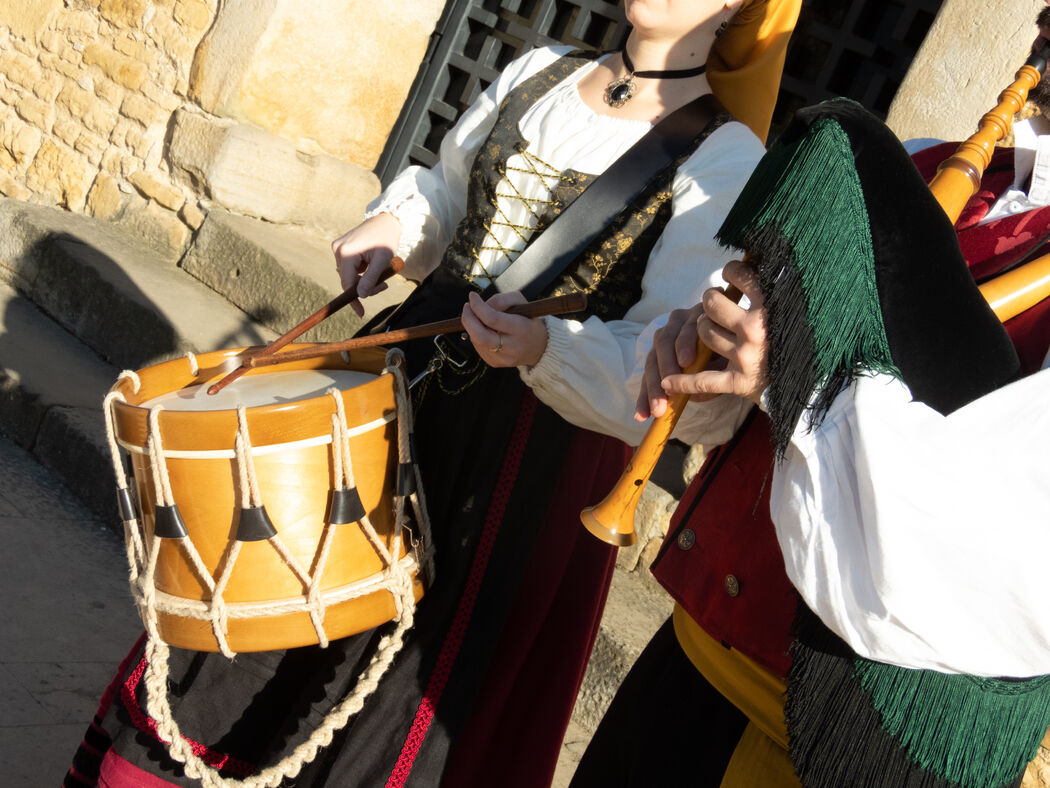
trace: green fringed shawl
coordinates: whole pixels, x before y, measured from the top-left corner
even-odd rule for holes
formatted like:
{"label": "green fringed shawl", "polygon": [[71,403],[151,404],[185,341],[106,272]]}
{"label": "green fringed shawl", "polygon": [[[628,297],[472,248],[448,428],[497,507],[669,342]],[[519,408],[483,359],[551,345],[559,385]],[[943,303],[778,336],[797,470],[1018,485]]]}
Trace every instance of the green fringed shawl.
{"label": "green fringed shawl", "polygon": [[872,705],[880,715],[883,728],[895,738],[915,762],[947,782],[974,788],[996,788],[1015,778],[1035,756],[1050,719],[1050,675],[1015,681],[908,669],[857,659],[854,666],[855,675],[870,696]]}
{"label": "green fringed shawl", "polygon": [[716,236],[721,243],[750,251],[757,268],[769,317],[769,399],[776,446],[781,454],[810,400],[818,421],[844,386],[857,375],[878,372],[899,376],[891,357],[877,292],[873,246],[865,202],[848,136],[833,119],[823,119],[796,143],[776,146],[762,159]]}

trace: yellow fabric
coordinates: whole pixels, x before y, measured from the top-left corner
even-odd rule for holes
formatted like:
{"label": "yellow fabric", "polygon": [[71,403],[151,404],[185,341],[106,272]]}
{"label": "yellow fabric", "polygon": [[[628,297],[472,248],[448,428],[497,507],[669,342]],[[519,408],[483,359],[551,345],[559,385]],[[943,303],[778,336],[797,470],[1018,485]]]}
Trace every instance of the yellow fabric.
{"label": "yellow fabric", "polygon": [[735,649],[728,649],[705,632],[677,603],[673,612],[673,624],[678,643],[700,673],[714,688],[731,702],[756,726],[786,753],[788,742],[784,711],[785,682]]}
{"label": "yellow fabric", "polygon": [[754,723],[749,723],[733,753],[719,788],[801,788],[801,783],[795,774],[787,752],[758,728]]}
{"label": "yellow fabric", "polygon": [[778,93],[788,42],[798,17],[802,0],[745,0],[743,7],[735,14],[727,29],[716,41],[708,58],[707,77],[715,96],[736,118],[750,127],[761,140],[766,140]]}

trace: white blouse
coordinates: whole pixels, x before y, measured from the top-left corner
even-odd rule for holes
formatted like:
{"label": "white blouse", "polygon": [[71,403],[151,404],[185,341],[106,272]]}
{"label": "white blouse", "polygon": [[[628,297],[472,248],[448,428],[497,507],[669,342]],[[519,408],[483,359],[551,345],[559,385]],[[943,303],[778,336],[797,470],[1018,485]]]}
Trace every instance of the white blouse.
{"label": "white blouse", "polygon": [[[637,443],[646,429],[632,420],[635,400],[626,383],[636,364],[636,340],[648,324],[674,308],[692,306],[707,287],[721,283],[720,271],[733,254],[719,247],[712,237],[765,149],[745,125],[733,121],[717,129],[678,170],[672,186],[672,215],[651,254],[642,282],[642,298],[619,320],[545,318],[549,341],[544,355],[533,368],[519,367],[520,375],[540,399],[572,423]],[[576,84],[596,66],[587,63],[545,95],[526,112],[519,125],[523,138],[529,141],[527,155],[514,155],[508,162],[508,176],[500,183],[497,216],[473,273],[481,287],[504,270],[521,251],[556,180],[551,174],[569,169],[589,174],[600,174],[652,127],[648,123],[595,113],[581,99]],[[405,170],[370,207],[366,217],[385,211],[397,217],[403,228],[398,254],[406,260],[405,276],[420,280],[436,267],[466,209],[467,180],[475,155],[493,127],[500,104],[512,88],[571,50],[570,46],[537,49],[512,62],[443,139],[439,164],[432,168],[411,167]],[[691,408],[706,414],[709,421],[720,422],[729,397]]]}
{"label": "white blouse", "polygon": [[1050,600],[1045,548],[1050,531],[1050,370],[1044,370],[981,398],[945,417],[912,399],[906,385],[885,375],[861,379],[837,397],[823,423],[811,432],[801,424],[773,478],[771,510],[789,576],[810,608],[861,656],[900,666],[974,675],[1024,677],[1050,673]]}

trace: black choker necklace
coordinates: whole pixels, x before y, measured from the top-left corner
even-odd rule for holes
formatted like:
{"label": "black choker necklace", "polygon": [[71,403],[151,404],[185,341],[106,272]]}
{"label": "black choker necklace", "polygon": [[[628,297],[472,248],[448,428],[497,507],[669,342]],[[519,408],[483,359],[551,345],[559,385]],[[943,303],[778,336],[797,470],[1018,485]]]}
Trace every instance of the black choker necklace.
{"label": "black choker necklace", "polygon": [[624,77],[608,84],[604,92],[604,100],[610,107],[617,108],[623,106],[636,94],[637,86],[634,81],[636,78],[669,79],[687,78],[703,74],[706,70],[706,64],[691,69],[635,71],[625,47],[621,52],[622,59],[628,74]]}

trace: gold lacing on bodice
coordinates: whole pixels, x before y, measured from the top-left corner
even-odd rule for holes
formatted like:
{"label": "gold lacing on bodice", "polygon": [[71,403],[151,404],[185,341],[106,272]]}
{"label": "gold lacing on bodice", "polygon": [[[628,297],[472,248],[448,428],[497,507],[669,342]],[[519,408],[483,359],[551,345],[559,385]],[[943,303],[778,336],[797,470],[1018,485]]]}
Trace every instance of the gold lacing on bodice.
{"label": "gold lacing on bodice", "polygon": [[[472,254],[473,263],[482,270],[480,274],[469,273],[468,278],[473,281],[482,278],[492,279],[494,275],[489,272],[481,258],[481,251],[495,251],[501,253],[510,265],[524,251],[532,234],[540,224],[543,212],[557,206],[557,201],[552,199],[553,193],[564,176],[560,171],[525,148],[520,154],[523,166],[512,166],[508,163],[505,176],[497,183],[495,213],[487,224],[485,240],[478,250]],[[517,224],[508,215],[506,203],[500,200],[523,205],[532,220],[531,224]],[[546,192],[546,198],[525,196],[521,188],[529,178],[539,179]],[[520,242],[520,248],[512,248],[503,244],[493,231],[498,227],[506,227],[511,229],[515,238]],[[520,186],[509,177],[511,172],[520,173],[522,177]]]}

